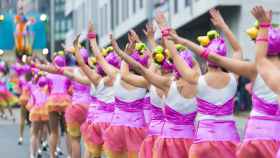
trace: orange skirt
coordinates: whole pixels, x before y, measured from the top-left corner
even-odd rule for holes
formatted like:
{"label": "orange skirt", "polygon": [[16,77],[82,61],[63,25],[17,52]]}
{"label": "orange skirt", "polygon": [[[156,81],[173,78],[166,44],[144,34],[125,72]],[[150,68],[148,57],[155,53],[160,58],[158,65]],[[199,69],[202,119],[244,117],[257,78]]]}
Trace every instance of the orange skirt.
{"label": "orange skirt", "polygon": [[280,146],[280,142],[279,141],[271,140],[250,140],[243,142],[240,146],[237,152],[237,158],[275,158],[277,154],[277,152]]}
{"label": "orange skirt", "polygon": [[71,96],[67,94],[63,94],[59,93],[60,94],[51,94],[48,98],[46,105],[48,108],[49,112],[64,112],[67,107],[67,106],[71,105]]}
{"label": "orange skirt", "polygon": [[236,158],[236,151],[239,144],[239,143],[234,142],[230,141],[204,141],[206,142],[201,142],[192,144],[189,154],[189,158],[223,158]]}

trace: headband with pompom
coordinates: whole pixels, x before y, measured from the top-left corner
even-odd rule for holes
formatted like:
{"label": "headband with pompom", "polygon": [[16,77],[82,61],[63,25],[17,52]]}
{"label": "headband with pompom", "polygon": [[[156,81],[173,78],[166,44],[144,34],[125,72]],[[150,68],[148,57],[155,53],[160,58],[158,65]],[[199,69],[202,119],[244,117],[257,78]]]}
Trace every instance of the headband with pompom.
{"label": "headband with pompom", "polygon": [[[275,27],[271,26],[269,29],[268,36],[268,48],[267,55],[272,56],[279,55],[280,53],[280,29],[279,27]],[[259,29],[259,24],[257,21],[254,26],[246,30],[247,33],[250,38],[255,41],[258,35]]]}
{"label": "headband with pompom", "polygon": [[169,54],[169,51],[166,49],[165,51],[163,47],[159,46],[157,46],[154,50],[153,55],[153,59],[156,64],[160,65],[161,69],[162,69],[168,72],[172,72],[173,70],[173,66],[172,59]]}
{"label": "headband with pompom", "polygon": [[[206,36],[199,36],[197,39],[199,42],[201,46],[202,46],[206,49],[211,53],[215,53],[221,56],[226,56],[227,54],[227,47],[224,39],[221,37],[220,36],[218,32],[214,30],[210,30],[212,31],[208,31]],[[209,66],[217,67],[218,65],[212,62],[208,61],[207,61]]]}
{"label": "headband with pompom", "polygon": [[[179,54],[182,59],[184,59],[185,62],[187,66],[189,66],[191,69],[193,66],[193,61],[192,52],[188,50],[184,50],[186,51],[181,51]],[[177,69],[176,70],[176,66],[174,69],[175,77],[177,78],[181,77],[181,75]]]}
{"label": "headband with pompom", "polygon": [[[113,47],[110,46],[105,49],[103,49],[102,54],[107,62],[115,67],[119,69],[121,64],[121,61],[119,57],[114,51]],[[96,62],[96,58],[94,57],[90,59],[92,60],[91,61],[93,65],[96,65],[96,69],[97,73],[103,76],[105,75],[104,71],[103,70],[99,64],[97,63]]]}

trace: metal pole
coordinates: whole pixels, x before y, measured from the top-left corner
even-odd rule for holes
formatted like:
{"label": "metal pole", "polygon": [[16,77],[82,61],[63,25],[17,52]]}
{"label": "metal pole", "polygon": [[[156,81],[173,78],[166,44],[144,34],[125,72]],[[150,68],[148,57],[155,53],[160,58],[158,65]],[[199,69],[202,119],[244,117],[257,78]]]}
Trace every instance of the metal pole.
{"label": "metal pole", "polygon": [[53,53],[55,49],[55,46],[54,33],[55,35],[54,30],[54,26],[55,26],[54,24],[55,20],[54,11],[55,9],[54,8],[55,4],[54,6],[54,0],[50,0],[50,47],[51,53]]}

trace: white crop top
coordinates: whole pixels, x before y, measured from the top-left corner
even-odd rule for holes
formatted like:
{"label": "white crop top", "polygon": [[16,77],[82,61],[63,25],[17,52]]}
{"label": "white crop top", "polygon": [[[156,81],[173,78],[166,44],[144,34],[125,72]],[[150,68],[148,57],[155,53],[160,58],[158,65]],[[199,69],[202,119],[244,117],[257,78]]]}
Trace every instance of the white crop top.
{"label": "white crop top", "polygon": [[164,98],[162,98],[159,96],[158,95],[156,89],[153,85],[151,85],[150,90],[150,100],[151,104],[159,108],[163,108],[164,106]]}
{"label": "white crop top", "polygon": [[91,95],[95,96],[97,99],[106,103],[113,103],[115,101],[114,98],[114,88],[112,87],[106,86],[104,82],[104,79],[101,79],[99,83],[96,88],[92,83],[91,88]]}
{"label": "white crop top", "polygon": [[205,76],[201,76],[198,81],[198,92],[197,97],[208,102],[218,106],[221,106],[228,101],[234,97],[236,93],[237,89],[237,83],[236,79],[232,73],[229,73],[230,77],[230,79],[227,85],[224,87],[220,89],[216,89],[209,86],[208,85],[205,79]]}
{"label": "white crop top", "polygon": [[114,86],[113,86],[115,93],[115,97],[116,97],[121,100],[126,102],[130,102],[138,100],[144,98],[146,96],[147,90],[144,88],[136,88],[132,90],[128,90],[124,88],[121,84],[121,78],[120,74],[117,74],[116,79],[114,83]]}
{"label": "white crop top", "polygon": [[195,97],[191,98],[184,98],[179,92],[177,88],[177,85],[175,81],[172,81],[168,94],[165,100],[165,105],[169,106],[171,108],[177,112],[181,113],[182,114],[186,114],[194,112],[197,110],[197,103]]}
{"label": "white crop top", "polygon": [[253,85],[253,89],[252,90],[255,95],[261,99],[262,99],[267,102],[270,103],[277,103],[277,94],[272,91],[266,84],[264,80],[263,80],[259,74],[258,74],[255,81]]}

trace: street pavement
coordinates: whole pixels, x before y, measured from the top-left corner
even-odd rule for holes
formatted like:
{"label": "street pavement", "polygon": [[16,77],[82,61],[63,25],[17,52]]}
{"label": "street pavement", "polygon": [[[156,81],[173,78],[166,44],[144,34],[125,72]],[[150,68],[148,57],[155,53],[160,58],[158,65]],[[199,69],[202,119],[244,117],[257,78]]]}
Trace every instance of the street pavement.
{"label": "street pavement", "polygon": [[[18,123],[19,113],[19,109],[14,109],[14,112],[16,116],[16,123],[11,120],[1,120],[0,118],[0,158],[29,158],[29,148],[30,136],[29,138],[30,129],[27,125],[24,132],[24,141],[22,145],[20,147],[17,143],[19,134],[19,127]],[[47,150],[46,152],[43,152],[43,158],[49,158],[49,154]],[[64,153],[67,153],[65,152],[65,148],[66,147],[62,146]],[[61,156],[58,158],[66,158],[66,156]],[[63,139],[62,144],[65,142]]]}
{"label": "street pavement", "polygon": [[[14,122],[10,120],[1,120],[0,118],[0,158],[29,158],[29,129],[28,125],[25,129],[24,136],[24,142],[22,146],[17,145],[18,135],[18,123],[19,109],[14,109],[15,114],[17,119],[16,122]],[[242,113],[235,117],[237,124],[238,130],[241,136],[242,139],[243,137],[244,129],[248,113]],[[43,158],[47,158],[49,157],[48,152],[43,152]],[[64,152],[65,154],[65,146],[62,146]],[[62,156],[59,158],[66,158],[66,156]],[[64,140],[63,143],[61,144],[64,144]]]}

